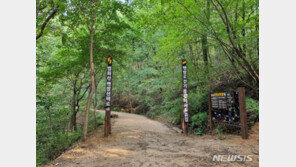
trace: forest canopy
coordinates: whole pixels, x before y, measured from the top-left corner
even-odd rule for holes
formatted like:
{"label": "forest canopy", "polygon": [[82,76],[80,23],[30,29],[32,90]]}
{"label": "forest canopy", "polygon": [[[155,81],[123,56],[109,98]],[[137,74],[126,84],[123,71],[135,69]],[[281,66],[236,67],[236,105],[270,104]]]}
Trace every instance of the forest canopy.
{"label": "forest canopy", "polygon": [[131,112],[145,115],[151,118],[162,118],[172,124],[179,125],[182,111],[182,99],[181,60],[186,58],[188,69],[188,78],[190,130],[198,135],[208,133],[207,108],[209,91],[231,91],[241,87],[246,87],[247,103],[248,111],[251,115],[248,123],[253,123],[259,119],[258,99],[259,95],[259,0],[253,0],[121,0],[36,0],[36,79],[37,93],[36,102],[37,110],[36,114],[37,126],[37,164],[43,164],[55,158],[76,141],[80,139],[85,139],[88,133],[103,123],[104,116],[97,114],[97,110],[104,109],[106,82],[107,56],[113,56],[113,76],[112,105],[114,111]]}

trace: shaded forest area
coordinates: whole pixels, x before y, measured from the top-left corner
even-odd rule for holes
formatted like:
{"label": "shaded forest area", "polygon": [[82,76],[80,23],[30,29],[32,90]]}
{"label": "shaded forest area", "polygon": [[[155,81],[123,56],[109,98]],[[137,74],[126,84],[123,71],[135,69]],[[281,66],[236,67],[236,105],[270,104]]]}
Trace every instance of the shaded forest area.
{"label": "shaded forest area", "polygon": [[[36,134],[37,158],[37,164],[43,164],[55,158],[79,139],[85,139],[88,132],[92,131],[102,124],[104,116],[96,114],[96,110],[104,108],[107,56],[113,56],[113,71],[112,110],[142,114],[154,119],[161,119],[175,125],[180,125],[180,116],[182,112],[182,86],[181,59],[186,59],[188,63],[188,79],[190,127],[190,132],[199,135],[209,133],[208,114],[208,91],[231,91],[242,85],[246,88],[248,116],[249,125],[254,124],[259,118],[259,0],[205,0],[201,1],[193,0],[133,0],[129,1],[103,0],[82,1],[78,0],[36,0],[36,76],[37,93],[36,102],[37,110],[36,114],[37,126]],[[217,126],[216,133],[227,132],[225,127]]]}

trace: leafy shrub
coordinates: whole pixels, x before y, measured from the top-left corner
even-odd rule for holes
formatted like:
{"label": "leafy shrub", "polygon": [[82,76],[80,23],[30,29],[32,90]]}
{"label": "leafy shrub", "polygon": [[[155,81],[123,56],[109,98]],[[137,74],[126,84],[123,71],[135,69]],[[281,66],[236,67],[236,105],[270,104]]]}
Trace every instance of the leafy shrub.
{"label": "leafy shrub", "polygon": [[[69,109],[56,106],[52,106],[52,109],[49,110],[44,107],[40,105],[37,105],[37,112],[36,119],[37,117],[36,136],[36,157],[37,165],[43,165],[59,156],[62,153],[68,148],[72,146],[76,142],[81,139],[82,135],[82,129],[78,129],[77,131],[72,132],[66,129],[70,119],[70,114],[67,115],[66,113],[70,113]],[[94,129],[94,114],[90,113],[90,119],[88,130],[91,131]],[[97,124],[98,126],[104,124],[104,117],[98,114]]]}
{"label": "leafy shrub", "polygon": [[149,109],[149,105],[148,107],[147,103],[142,103],[136,108],[135,113],[138,114],[146,114],[146,113]]}
{"label": "leafy shrub", "polygon": [[219,124],[215,129],[215,133],[218,134],[220,134],[224,132],[225,128],[225,126],[222,126],[222,128]]}
{"label": "leafy shrub", "polygon": [[246,106],[247,110],[248,120],[249,125],[253,125],[255,122],[259,121],[259,101],[255,100],[251,98],[246,98]]}
{"label": "leafy shrub", "polygon": [[165,114],[167,117],[167,121],[174,124],[180,124],[181,122],[180,115],[181,117],[182,109],[182,105],[180,105],[180,102],[182,102],[182,98],[181,97],[179,98],[171,99],[169,98],[165,98],[163,102],[162,101],[161,110],[162,110],[160,114],[163,115]]}
{"label": "leafy shrub", "polygon": [[205,131],[208,127],[208,121],[207,112],[200,112],[196,114],[191,117],[191,127],[190,127],[192,131],[194,131],[197,135],[201,135],[204,134]]}

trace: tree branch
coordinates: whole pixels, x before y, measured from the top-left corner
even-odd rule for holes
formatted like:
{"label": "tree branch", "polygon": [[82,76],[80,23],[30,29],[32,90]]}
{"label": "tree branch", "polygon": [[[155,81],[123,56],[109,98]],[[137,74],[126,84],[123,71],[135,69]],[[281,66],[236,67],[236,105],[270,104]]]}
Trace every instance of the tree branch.
{"label": "tree branch", "polygon": [[46,26],[50,20],[54,17],[58,10],[60,4],[60,0],[58,3],[54,8],[51,13],[46,19],[42,25],[40,31],[40,33],[36,36],[36,40],[38,40],[43,34],[43,32]]}

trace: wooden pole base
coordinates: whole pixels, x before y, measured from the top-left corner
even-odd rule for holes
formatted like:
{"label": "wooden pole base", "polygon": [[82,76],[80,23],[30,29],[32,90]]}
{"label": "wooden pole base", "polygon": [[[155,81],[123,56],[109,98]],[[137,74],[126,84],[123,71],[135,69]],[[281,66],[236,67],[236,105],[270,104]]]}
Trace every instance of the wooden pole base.
{"label": "wooden pole base", "polygon": [[240,117],[241,125],[241,135],[243,139],[247,139],[248,137],[248,130],[247,121],[246,106],[245,89],[244,87],[240,87],[238,88],[239,102]]}

